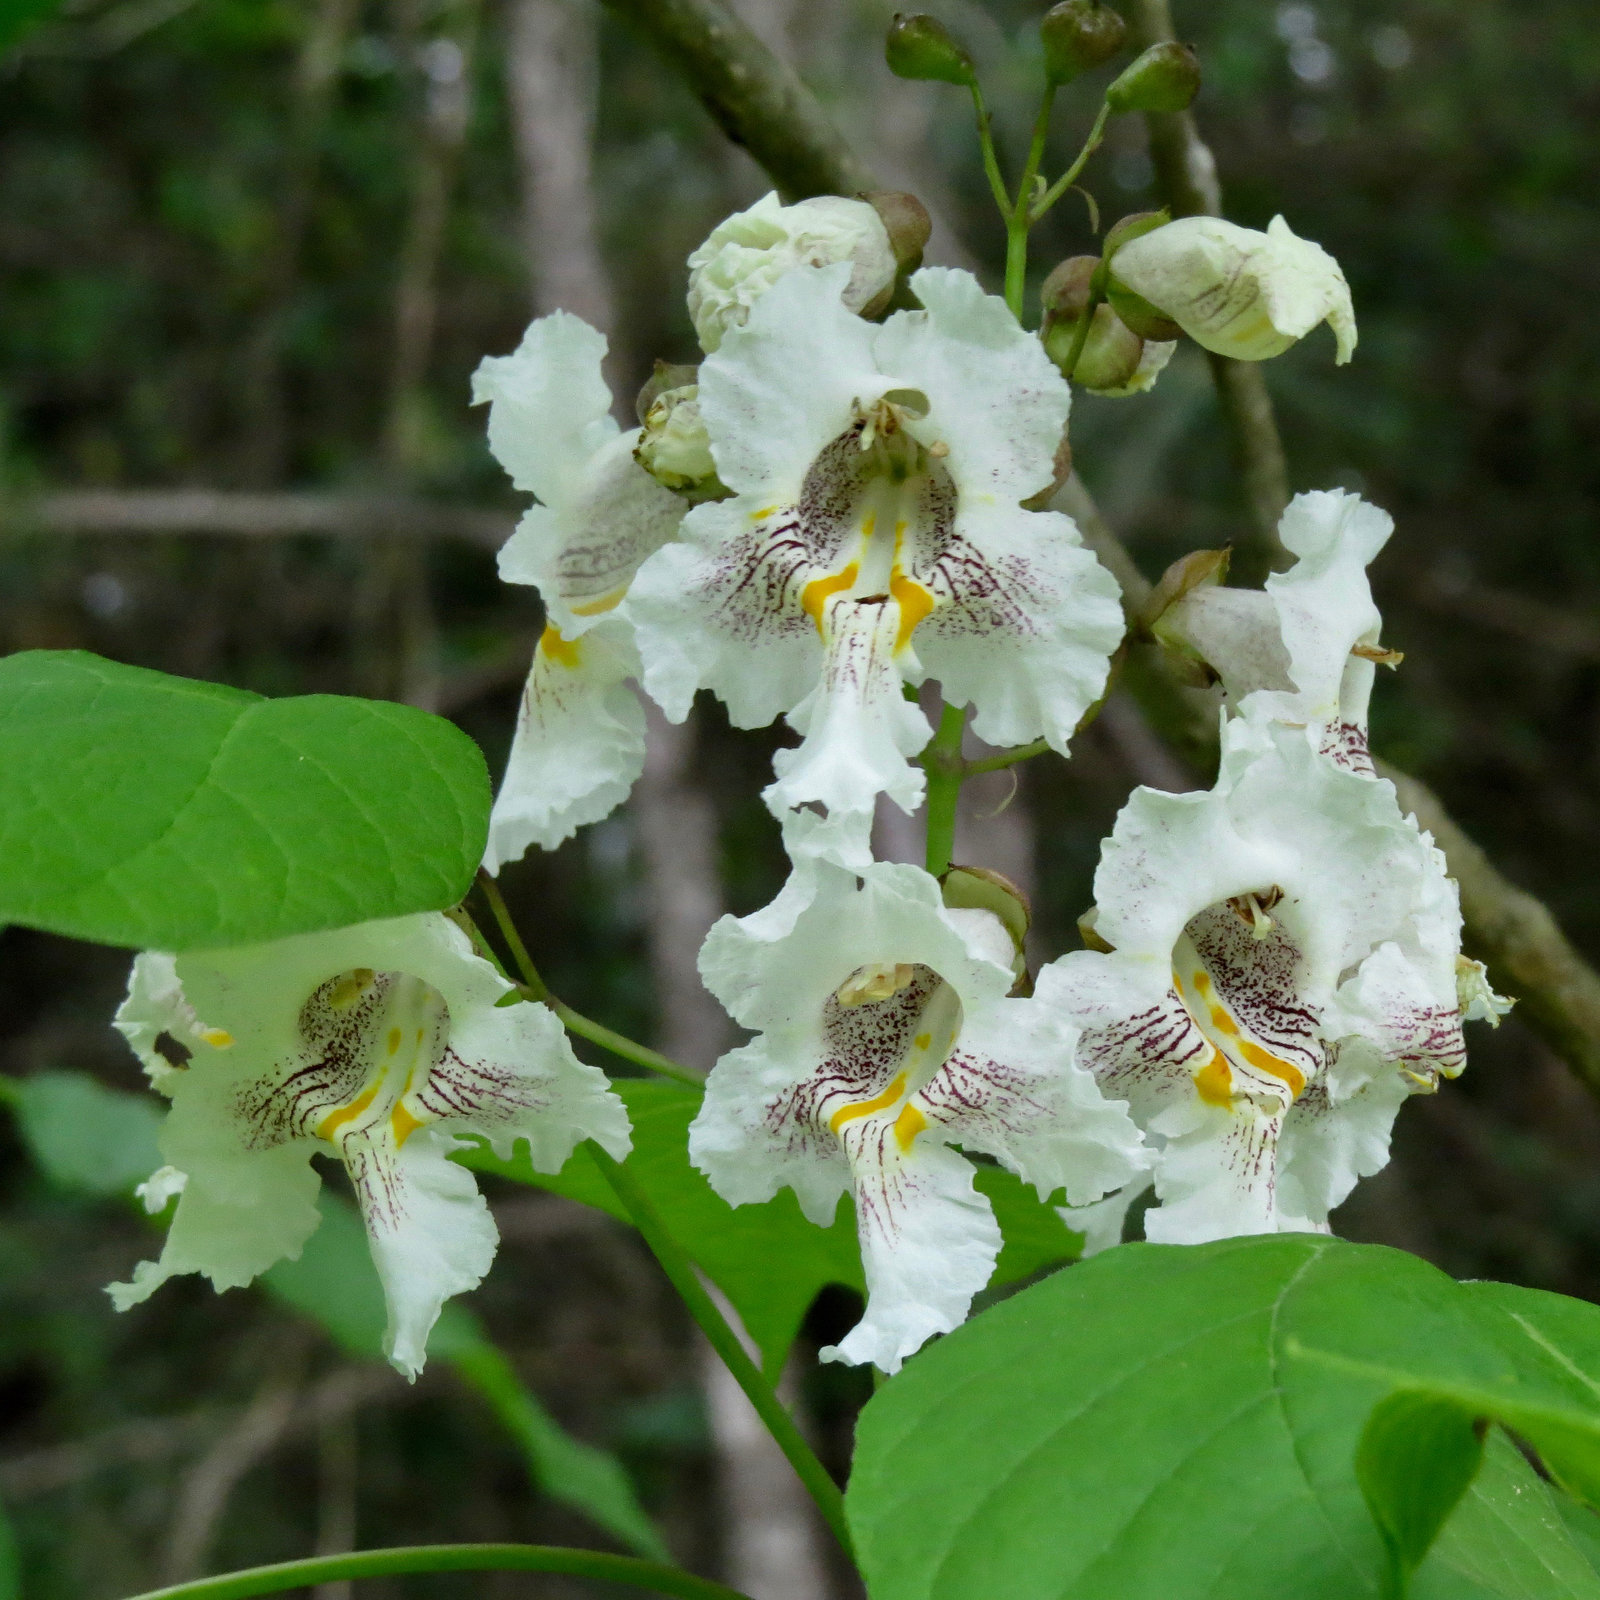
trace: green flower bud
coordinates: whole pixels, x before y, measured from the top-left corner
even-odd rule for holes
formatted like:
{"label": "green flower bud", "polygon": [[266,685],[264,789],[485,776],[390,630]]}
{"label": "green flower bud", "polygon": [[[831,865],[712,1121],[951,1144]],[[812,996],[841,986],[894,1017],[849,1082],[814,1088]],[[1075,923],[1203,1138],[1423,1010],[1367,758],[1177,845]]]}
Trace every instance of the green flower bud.
{"label": "green flower bud", "polygon": [[1136,213],[1122,218],[1108,230],[1103,241],[1102,252],[1103,257],[1108,263],[1120,248],[1133,240],[1169,223],[1171,219],[1170,211],[1163,208],[1156,211]]}
{"label": "green flower bud", "polygon": [[1012,992],[1025,992],[1029,989],[1024,944],[1031,922],[1031,907],[1026,894],[1009,879],[991,869],[952,865],[940,881],[943,903],[951,909],[984,911],[997,918],[1011,938],[1015,954],[1013,971],[1023,988]]}
{"label": "green flower bud", "polygon": [[1040,296],[1044,314],[1044,330],[1046,334],[1058,321],[1069,320],[1074,322],[1085,314],[1091,297],[1094,277],[1101,267],[1100,258],[1091,256],[1078,256],[1062,261],[1052,270],[1041,287]]}
{"label": "green flower bud", "polygon": [[1123,71],[1107,89],[1105,99],[1113,113],[1144,112],[1178,112],[1189,108],[1201,85],[1201,73],[1198,59],[1189,47],[1169,40],[1151,46]]}
{"label": "green flower bud", "polygon": [[664,487],[701,499],[717,498],[723,493],[710,450],[707,431],[699,410],[697,386],[692,384],[660,393],[648,409],[634,454],[639,464]]}
{"label": "green flower bud", "polygon": [[1126,32],[1125,22],[1119,14],[1098,0],[1062,0],[1047,12],[1040,25],[1045,71],[1051,84],[1061,85],[1109,60],[1122,49]]}
{"label": "green flower bud", "polygon": [[896,13],[886,36],[885,54],[888,67],[897,76],[905,79],[944,82],[970,87],[976,83],[975,69],[969,53],[936,18],[926,14]]}
{"label": "green flower bud", "polygon": [[[1125,325],[1108,303],[1098,304],[1086,338],[1069,375],[1074,383],[1091,392],[1110,397],[1125,397],[1148,391],[1170,359],[1174,346],[1169,342],[1146,341]],[[1081,324],[1081,312],[1078,317],[1050,322],[1043,339],[1046,352],[1066,375]]]}

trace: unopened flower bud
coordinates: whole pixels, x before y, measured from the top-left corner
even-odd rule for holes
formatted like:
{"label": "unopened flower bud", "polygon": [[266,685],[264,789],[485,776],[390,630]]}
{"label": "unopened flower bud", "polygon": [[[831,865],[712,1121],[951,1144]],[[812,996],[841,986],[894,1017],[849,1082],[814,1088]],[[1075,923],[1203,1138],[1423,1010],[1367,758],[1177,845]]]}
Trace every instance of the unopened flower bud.
{"label": "unopened flower bud", "polygon": [[1151,46],[1122,72],[1106,90],[1105,101],[1113,113],[1144,112],[1179,112],[1188,108],[1201,87],[1201,72],[1197,57],[1189,47],[1170,41],[1164,41]]}
{"label": "unopened flower bud", "polygon": [[1065,320],[1076,321],[1086,313],[1091,296],[1094,276],[1100,267],[1100,258],[1092,256],[1078,256],[1062,261],[1047,276],[1040,290],[1041,305],[1044,311],[1046,335],[1054,323]]}
{"label": "unopened flower bud", "polygon": [[1183,218],[1123,245],[1112,262],[1108,296],[1133,326],[1117,295],[1130,292],[1173,321],[1206,349],[1240,360],[1263,360],[1280,354],[1325,319],[1336,336],[1336,362],[1348,362],[1358,338],[1349,290],[1337,261],[1317,244],[1296,237],[1281,216],[1274,219],[1266,234],[1211,217]]}
{"label": "unopened flower bud", "polygon": [[665,390],[654,400],[643,420],[643,429],[634,452],[636,461],[667,489],[709,498],[721,491],[710,449],[708,433],[700,413],[697,385]]}
{"label": "unopened flower bud", "polygon": [[862,311],[891,292],[899,266],[888,229],[878,211],[866,201],[825,195],[784,207],[771,192],[753,206],[723,221],[689,258],[688,309],[704,351],[715,352],[729,328],[742,325],[758,298],[785,274],[799,268],[849,262],[853,270],[842,301],[852,311]]}
{"label": "unopened flower bud", "polygon": [[698,365],[669,363],[658,358],[655,362],[652,374],[636,396],[635,414],[642,425],[658,398],[669,390],[680,389],[697,383]]}
{"label": "unopened flower bud", "polygon": [[1047,12],[1040,25],[1045,71],[1051,84],[1061,85],[1111,59],[1123,47],[1127,26],[1119,14],[1098,0],[1062,0]]}
{"label": "unopened flower bud", "polygon": [[1094,316],[1074,364],[1073,357],[1082,317],[1052,321],[1045,337],[1045,351],[1071,381],[1092,392],[1111,397],[1124,397],[1149,390],[1172,355],[1173,343],[1146,341],[1127,327],[1109,303],[1101,302],[1095,309]]}
{"label": "unopened flower bud", "polygon": [[[923,252],[931,233],[932,224],[929,212],[915,195],[901,191],[864,193],[861,198],[875,210],[883,223],[889,239],[891,248],[901,274],[912,272],[920,265]],[[864,308],[864,314],[872,314],[874,307],[870,304]]]}
{"label": "unopened flower bud", "polygon": [[896,13],[886,36],[885,57],[890,71],[904,79],[945,82],[970,87],[977,80],[970,54],[935,17],[925,14]]}
{"label": "unopened flower bud", "polygon": [[1031,923],[1031,907],[1026,893],[1004,875],[985,868],[952,865],[940,880],[943,902],[947,908],[958,913],[978,913],[998,921],[1011,947],[1011,968],[1016,977],[1026,982],[1025,940]]}

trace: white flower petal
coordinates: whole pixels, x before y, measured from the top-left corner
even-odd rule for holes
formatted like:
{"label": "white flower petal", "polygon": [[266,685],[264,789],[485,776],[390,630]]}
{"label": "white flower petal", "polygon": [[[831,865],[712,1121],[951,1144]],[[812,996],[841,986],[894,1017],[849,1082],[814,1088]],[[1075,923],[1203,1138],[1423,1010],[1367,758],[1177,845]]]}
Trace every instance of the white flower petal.
{"label": "white flower petal", "polygon": [[918,391],[929,401],[926,417],[912,423],[912,430],[926,445],[948,445],[947,467],[965,505],[1012,507],[1053,483],[1055,455],[1065,432],[1071,401],[1070,386],[1047,356],[1038,338],[1024,330],[999,297],[988,294],[969,272],[929,266],[914,273],[909,284],[925,311],[895,313],[877,333],[873,351],[878,369],[894,376],[892,387]]}
{"label": "white flower petal", "polygon": [[699,366],[698,399],[721,481],[738,494],[751,494],[792,504],[816,455],[847,426],[853,403],[870,404],[896,383],[878,371],[872,352],[878,330],[841,306],[840,294],[849,277],[848,267],[836,265],[824,269],[790,273],[759,301],[745,327],[730,330],[720,349]]}
{"label": "white flower petal", "polygon": [[804,737],[798,749],[778,751],[774,762],[777,780],[763,795],[773,810],[793,809],[814,801],[827,806],[830,814],[847,813],[863,817],[868,830],[876,796],[884,792],[909,815],[920,804],[926,787],[922,769],[908,760],[928,742],[933,730],[917,704],[905,698],[895,650],[902,631],[901,609],[896,601],[860,602],[841,597],[830,602],[823,616],[825,662],[819,684],[789,713],[788,720]]}
{"label": "white flower petal", "polygon": [[491,818],[485,866],[492,873],[522,856],[531,844],[551,851],[583,825],[602,819],[624,800],[644,767],[645,721],[636,691],[625,681],[639,670],[630,628],[610,617],[572,640],[547,627],[537,647],[520,705],[515,735]]}
{"label": "white flower petal", "polygon": [[519,489],[533,493],[547,505],[565,503],[581,492],[592,457],[620,431],[610,414],[611,397],[600,368],[608,346],[604,336],[572,313],[559,311],[532,322],[513,355],[483,359],[473,377],[473,403],[490,403],[488,431],[491,450]]}
{"label": "white flower petal", "polygon": [[611,439],[591,456],[561,497],[529,509],[499,554],[499,574],[505,582],[537,586],[545,602],[548,620],[570,638],[607,619],[622,600],[641,563],[675,536],[685,513],[685,501],[655,481],[633,458],[637,430]]}
{"label": "white flower petal", "polygon": [[435,912],[177,959],[176,972],[186,1000],[217,1024],[170,1087],[174,1105],[162,1132],[162,1152],[185,1181],[160,1263],[146,1263],[112,1293],[120,1307],[136,1302],[175,1272],[202,1271],[220,1289],[247,1283],[279,1258],[296,1255],[317,1222],[314,1152],[343,1159],[362,1207],[389,1304],[391,1356],[402,1370],[414,1373],[442,1298],[478,1282],[493,1255],[495,1233],[469,1174],[444,1159],[460,1136],[482,1136],[506,1156],[525,1138],[539,1170],[556,1171],[579,1139],[594,1136],[619,1158],[628,1148],[627,1115],[597,1069],[578,1063],[555,1016],[543,1005],[499,1005],[512,988],[447,917]]}
{"label": "white flower petal", "polygon": [[447,1157],[458,1141],[434,1128],[420,1129],[398,1149],[389,1140],[373,1141],[357,1174],[353,1173],[373,1258],[384,1292],[388,1316],[383,1347],[395,1368],[413,1380],[424,1366],[428,1338],[445,1300],[478,1287],[493,1261],[499,1232],[470,1172]]}
{"label": "white flower petal", "polygon": [[1375,1076],[1357,1092],[1334,1103],[1326,1085],[1313,1085],[1286,1117],[1279,1144],[1278,1205],[1282,1214],[1297,1219],[1296,1231],[1325,1230],[1330,1211],[1346,1199],[1360,1178],[1373,1175],[1388,1164],[1391,1129],[1400,1106],[1414,1089],[1399,1074],[1389,1071]]}
{"label": "white flower petal", "polygon": [[1136,790],[1102,852],[1095,929],[1114,949],[1068,955],[1041,973],[1035,996],[1082,1030],[1077,1056],[1109,1096],[1126,1097],[1136,1121],[1160,1143],[1155,1182],[1160,1205],[1147,1217],[1147,1238],[1186,1243],[1252,1232],[1326,1229],[1328,1210],[1385,1160],[1394,1109],[1408,1092],[1459,1071],[1464,1059],[1454,977],[1461,922],[1455,890],[1431,841],[1400,813],[1391,785],[1344,769],[1316,752],[1295,728],[1241,718],[1225,725],[1222,770],[1212,792],[1181,797]]}
{"label": "white flower petal", "polygon": [[916,1102],[931,1126],[965,1149],[987,1153],[1036,1188],[1042,1200],[1064,1188],[1068,1204],[1084,1204],[1099,1198],[1149,1166],[1142,1140],[1123,1102],[1105,1097],[1091,1073],[1073,1059],[1077,1033],[1059,1013],[1032,1000],[1004,999],[965,1020],[957,1044]]}
{"label": "white flower petal", "polygon": [[[691,1158],[730,1203],[760,1202],[787,1184],[812,1220],[826,1224],[846,1186],[853,1192],[870,1293],[866,1320],[827,1358],[873,1361],[890,1372],[925,1339],[958,1323],[991,1271],[1001,1239],[987,1201],[975,1193],[969,1164],[944,1146],[947,1140],[992,1154],[1047,1195],[1064,1186],[1072,1200],[1088,1200],[1125,1181],[1145,1163],[1138,1135],[1123,1107],[1107,1103],[1073,1057],[1074,1030],[1035,1001],[1008,999],[1015,946],[992,913],[944,909],[936,880],[914,867],[874,863],[845,871],[820,854],[803,854],[783,895],[756,917],[719,922],[701,950],[701,976],[735,1018],[760,1035],[716,1064],[690,1135]],[[791,823],[789,835],[807,844],[816,830]]]}
{"label": "white flower petal", "polygon": [[140,1060],[153,1086],[169,1094],[175,1075],[183,1069],[196,1049],[205,1044],[208,1031],[185,999],[172,954],[151,951],[137,954],[131,969],[127,994],[113,1020],[113,1026],[121,1033]]}
{"label": "white flower petal", "polygon": [[1122,1188],[1094,1203],[1076,1207],[1064,1206],[1055,1208],[1065,1225],[1084,1237],[1081,1259],[1086,1259],[1122,1243],[1129,1210],[1151,1189],[1151,1178],[1142,1173]]}
{"label": "white flower petal", "polygon": [[890,1375],[931,1336],[950,1331],[966,1318],[973,1296],[987,1284],[1003,1242],[988,1199],[976,1191],[970,1164],[953,1151],[936,1144],[920,1143],[911,1158],[900,1157],[886,1131],[873,1127],[874,1138],[853,1152],[856,1209],[868,1298],[865,1316],[838,1345],[822,1348],[819,1359],[854,1364],[872,1363]]}
{"label": "white flower petal", "polygon": [[1105,689],[1110,656],[1122,638],[1124,625],[1117,581],[1082,545],[1075,525],[1063,513],[1026,511],[1014,507],[976,507],[957,518],[957,550],[931,571],[914,574],[941,602],[914,635],[919,659],[952,703],[975,706],[974,732],[995,746],[1013,746],[1044,736],[1063,755],[1083,715]]}

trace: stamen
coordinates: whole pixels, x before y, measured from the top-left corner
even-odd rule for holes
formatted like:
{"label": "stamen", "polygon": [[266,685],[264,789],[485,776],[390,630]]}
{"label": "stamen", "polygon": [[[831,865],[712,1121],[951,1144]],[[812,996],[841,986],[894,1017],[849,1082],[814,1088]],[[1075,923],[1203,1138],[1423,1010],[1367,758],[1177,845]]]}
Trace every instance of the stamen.
{"label": "stamen", "polygon": [[842,1007],[851,1008],[888,999],[910,985],[915,977],[915,966],[908,964],[873,963],[858,969],[836,990],[836,999]]}

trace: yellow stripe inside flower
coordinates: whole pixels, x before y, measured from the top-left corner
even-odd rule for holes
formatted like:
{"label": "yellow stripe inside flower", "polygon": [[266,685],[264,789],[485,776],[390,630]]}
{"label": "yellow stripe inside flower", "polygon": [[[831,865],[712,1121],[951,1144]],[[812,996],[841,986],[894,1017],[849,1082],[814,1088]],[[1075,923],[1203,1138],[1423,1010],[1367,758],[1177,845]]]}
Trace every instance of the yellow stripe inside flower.
{"label": "yellow stripe inside flower", "polygon": [[[323,1066],[304,1076],[303,1093],[321,1100],[308,1131],[332,1145],[351,1137],[369,1137],[386,1127],[396,1149],[434,1117],[411,1092],[424,1083],[443,1052],[449,1017],[442,996],[422,980],[401,974],[354,968],[319,986],[301,1013],[301,1030],[309,1050],[322,1053]],[[322,1097],[337,1098],[331,1106]]]}
{"label": "yellow stripe inside flower", "polygon": [[541,653],[557,664],[570,670],[577,670],[581,664],[581,643],[578,639],[567,640],[554,625],[547,625],[541,636],[538,648]]}
{"label": "yellow stripe inside flower", "polygon": [[1249,1037],[1218,991],[1210,974],[1192,951],[1179,953],[1190,956],[1173,969],[1174,988],[1206,1040],[1210,1050],[1205,1062],[1193,1075],[1198,1095],[1208,1104],[1229,1106],[1240,1097],[1234,1081],[1234,1068],[1244,1067],[1284,1085],[1291,1103],[1303,1092],[1307,1079],[1299,1067]]}

